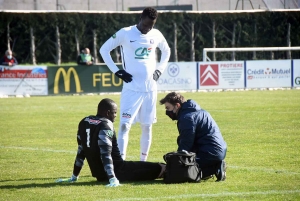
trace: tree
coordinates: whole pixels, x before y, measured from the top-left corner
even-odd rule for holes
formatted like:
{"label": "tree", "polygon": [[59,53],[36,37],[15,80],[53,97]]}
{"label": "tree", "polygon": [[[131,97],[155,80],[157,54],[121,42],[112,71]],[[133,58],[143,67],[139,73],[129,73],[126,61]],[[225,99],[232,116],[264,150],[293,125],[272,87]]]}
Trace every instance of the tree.
{"label": "tree", "polygon": [[195,61],[195,39],[194,34],[195,36],[194,29],[194,22],[189,19],[188,18],[185,22],[180,25],[182,30],[185,32],[188,37],[188,40],[186,42],[189,46],[190,61]]}
{"label": "tree", "polygon": [[30,26],[30,53],[33,66],[34,65],[36,65],[35,49],[35,40],[34,31],[32,26]]}

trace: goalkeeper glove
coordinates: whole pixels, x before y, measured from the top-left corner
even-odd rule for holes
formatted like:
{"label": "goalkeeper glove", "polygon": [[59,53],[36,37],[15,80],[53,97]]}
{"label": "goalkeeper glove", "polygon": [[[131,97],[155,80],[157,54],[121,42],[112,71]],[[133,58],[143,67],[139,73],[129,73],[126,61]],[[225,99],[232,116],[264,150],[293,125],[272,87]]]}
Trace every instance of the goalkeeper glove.
{"label": "goalkeeper glove", "polygon": [[156,82],[158,80],[161,75],[161,72],[159,70],[155,70],[155,72],[153,74],[153,78]]}
{"label": "goalkeeper glove", "polygon": [[132,81],[132,75],[128,73],[124,70],[120,70],[118,71],[114,74],[125,82],[127,83]]}
{"label": "goalkeeper glove", "polygon": [[108,187],[116,187],[122,185],[118,182],[120,181],[115,177],[114,177],[110,179],[109,180],[110,184],[106,185]]}
{"label": "goalkeeper glove", "polygon": [[71,178],[66,179],[62,179],[60,178],[56,180],[57,183],[68,182],[70,183],[75,182],[79,179],[79,176],[75,177],[77,176],[72,175]]}

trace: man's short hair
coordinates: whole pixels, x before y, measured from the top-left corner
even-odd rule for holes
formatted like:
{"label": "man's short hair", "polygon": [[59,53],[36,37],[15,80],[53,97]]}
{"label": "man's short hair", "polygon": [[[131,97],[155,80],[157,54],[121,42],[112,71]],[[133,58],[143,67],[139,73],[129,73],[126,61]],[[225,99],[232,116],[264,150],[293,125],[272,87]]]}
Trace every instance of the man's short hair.
{"label": "man's short hair", "polygon": [[157,19],[158,15],[157,10],[155,8],[151,7],[148,7],[144,9],[141,15],[141,19],[142,17],[143,19],[147,17],[153,20]]}
{"label": "man's short hair", "polygon": [[185,102],[185,101],[184,97],[180,94],[175,92],[170,92],[172,93],[167,94],[165,98],[161,99],[160,102],[161,105],[167,102],[173,105],[175,105],[177,103],[181,104],[180,105]]}
{"label": "man's short hair", "polygon": [[97,115],[103,114],[104,113],[109,110],[112,110],[113,108],[113,106],[115,103],[112,99],[106,98],[104,99],[103,99],[99,102],[97,111]]}

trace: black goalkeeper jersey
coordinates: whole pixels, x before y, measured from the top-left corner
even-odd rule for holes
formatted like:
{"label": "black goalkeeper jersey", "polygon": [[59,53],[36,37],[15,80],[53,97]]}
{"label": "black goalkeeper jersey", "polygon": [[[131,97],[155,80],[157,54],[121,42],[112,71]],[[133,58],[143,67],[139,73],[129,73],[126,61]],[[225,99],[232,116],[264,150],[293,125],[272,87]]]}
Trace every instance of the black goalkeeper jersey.
{"label": "black goalkeeper jersey", "polygon": [[120,168],[123,163],[123,159],[121,157],[119,149],[118,150],[116,135],[114,130],[113,123],[108,119],[97,116],[87,116],[81,120],[78,126],[77,140],[78,142],[78,150],[75,163],[78,167],[82,167],[86,157],[93,177],[95,177],[99,180],[105,179],[109,179],[115,176],[115,172]]}

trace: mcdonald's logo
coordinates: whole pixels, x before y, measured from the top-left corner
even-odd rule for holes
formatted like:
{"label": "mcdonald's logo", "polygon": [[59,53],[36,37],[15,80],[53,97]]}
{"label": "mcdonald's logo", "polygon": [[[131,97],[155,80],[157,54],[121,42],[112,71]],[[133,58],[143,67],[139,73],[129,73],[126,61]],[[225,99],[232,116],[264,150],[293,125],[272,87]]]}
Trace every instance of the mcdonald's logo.
{"label": "mcdonald's logo", "polygon": [[73,67],[70,67],[67,71],[63,68],[59,68],[56,73],[54,81],[54,94],[58,94],[59,92],[59,84],[60,74],[62,74],[64,81],[65,92],[70,92],[70,80],[71,74],[72,72],[75,81],[76,91],[76,93],[84,92],[81,89],[80,80],[76,71]]}

